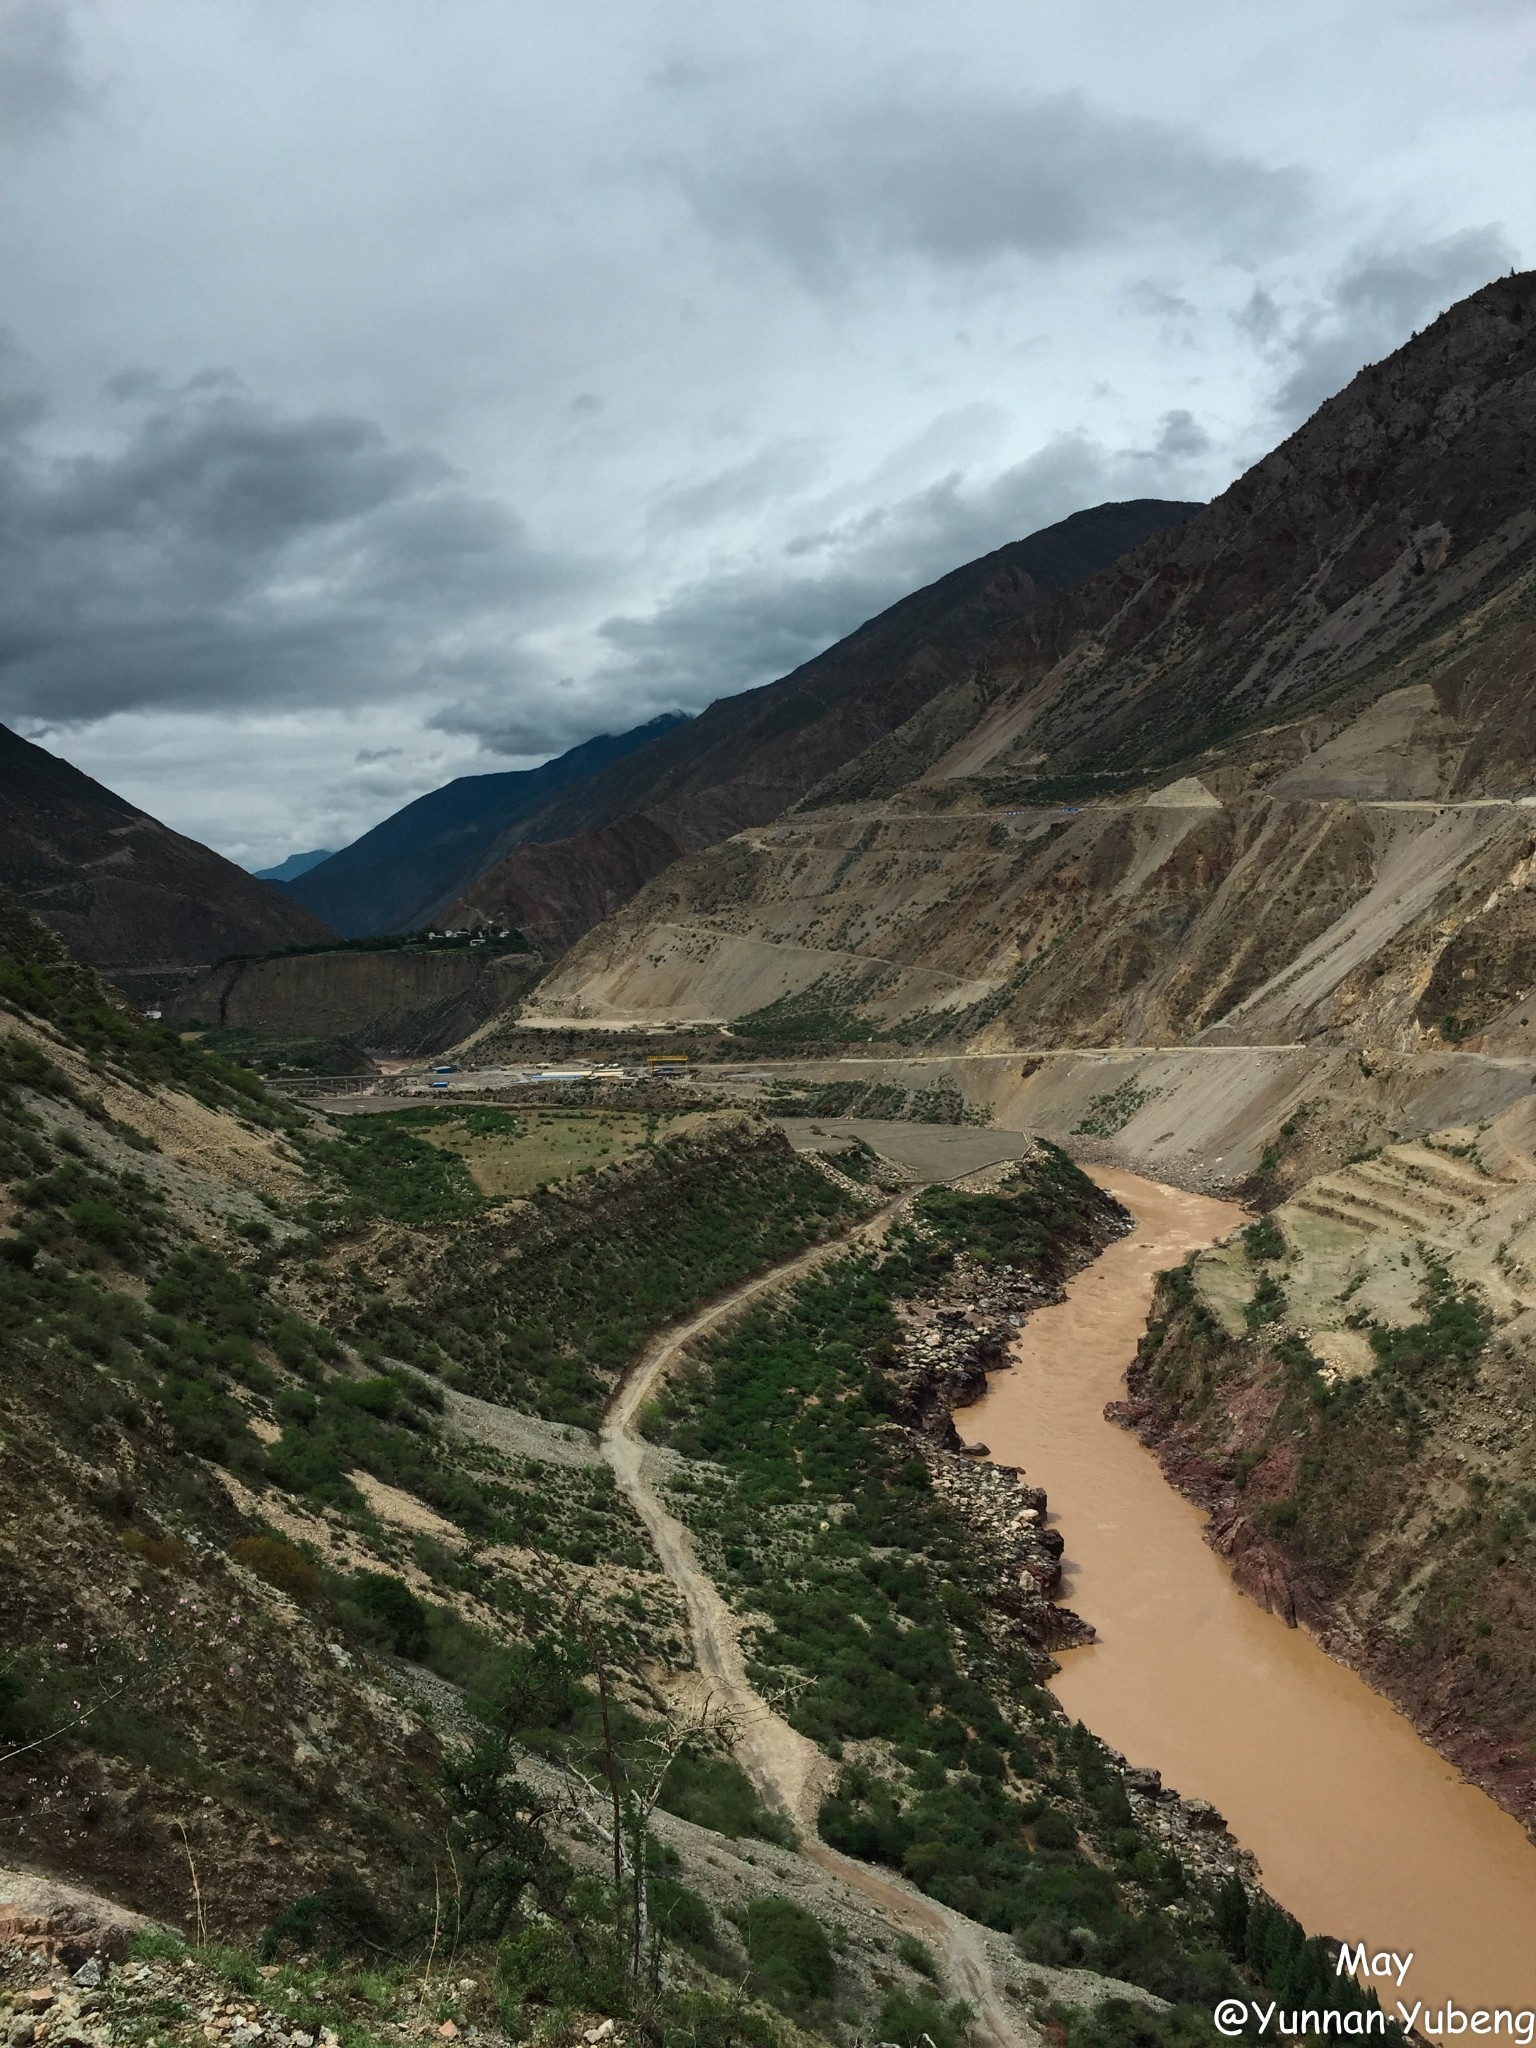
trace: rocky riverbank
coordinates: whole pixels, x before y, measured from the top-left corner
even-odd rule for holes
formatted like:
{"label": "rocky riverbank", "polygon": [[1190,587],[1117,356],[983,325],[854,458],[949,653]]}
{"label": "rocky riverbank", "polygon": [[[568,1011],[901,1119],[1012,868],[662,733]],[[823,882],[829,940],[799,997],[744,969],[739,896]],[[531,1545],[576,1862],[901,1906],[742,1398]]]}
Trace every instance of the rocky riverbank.
{"label": "rocky riverbank", "polygon": [[[987,1462],[985,1446],[964,1446],[954,1422],[954,1411],[974,1404],[986,1393],[989,1375],[1009,1368],[1010,1347],[1030,1312],[1065,1298],[1061,1283],[963,1256],[957,1259],[941,1291],[902,1306],[900,1346],[877,1361],[895,1397],[895,1418],[915,1434],[934,1489],[974,1531],[999,1570],[995,1606],[1008,1631],[1044,1654],[1094,1641],[1094,1628],[1069,1608],[1058,1604],[1065,1539],[1047,1523],[1047,1496],[1015,1467]],[[1131,1221],[1117,1205],[1107,1205],[1097,1221],[1098,1248],[1129,1230]]]}

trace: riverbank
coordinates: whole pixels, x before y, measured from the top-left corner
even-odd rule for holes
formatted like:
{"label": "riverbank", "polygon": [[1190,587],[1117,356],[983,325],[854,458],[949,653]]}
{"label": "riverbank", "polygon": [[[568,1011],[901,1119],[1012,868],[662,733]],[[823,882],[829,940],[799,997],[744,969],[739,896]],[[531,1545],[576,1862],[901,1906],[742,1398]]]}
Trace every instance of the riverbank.
{"label": "riverbank", "polygon": [[1186,1795],[1210,1800],[1258,1858],[1266,1889],[1312,1928],[1416,1953],[1414,1995],[1536,2003],[1528,1930],[1536,1923],[1536,1850],[1486,1795],[1456,1777],[1402,1716],[1314,1642],[1245,1598],[1205,1539],[1200,1510],[1169,1487],[1150,1453],[1104,1417],[1144,1332],[1157,1273],[1244,1221],[1238,1208],[1103,1168],[1094,1176],[1133,1211],[1138,1226],[1068,1285],[1066,1301],[1032,1316],[1013,1349],[1013,1364],[961,1418],[962,1433],[1044,1486],[1065,1537],[1063,1594],[1098,1632],[1093,1646],[1063,1653],[1053,1688],[1063,1707],[1136,1764],[1156,1767]]}

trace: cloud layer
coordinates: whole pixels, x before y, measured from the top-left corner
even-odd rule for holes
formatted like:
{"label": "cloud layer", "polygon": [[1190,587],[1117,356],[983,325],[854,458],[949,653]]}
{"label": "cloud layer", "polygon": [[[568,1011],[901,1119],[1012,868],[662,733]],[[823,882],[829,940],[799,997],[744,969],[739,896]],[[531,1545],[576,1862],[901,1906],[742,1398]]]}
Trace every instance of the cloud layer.
{"label": "cloud layer", "polygon": [[503,767],[767,680],[954,565],[1105,497],[1211,495],[1347,378],[1493,273],[1536,253],[1536,43],[1528,10],[1501,0],[1296,0],[1288,11],[1230,8],[1213,34],[1208,0],[1099,0],[1091,11],[1044,0],[782,0],[766,11],[608,0],[569,9],[444,8],[435,1],[0,0],[0,261],[14,341],[0,350],[0,713],[179,827],[257,865],[350,837],[449,774]]}
{"label": "cloud layer", "polygon": [[230,375],[207,372],[173,388],[145,375],[122,374],[112,384],[120,420],[91,453],[49,452],[47,409],[12,354],[9,392],[0,398],[0,528],[8,538],[0,565],[0,695],[10,716],[69,727],[131,712],[291,713],[419,695],[429,702],[474,669],[516,681],[520,634],[580,585],[580,565],[539,554],[509,507],[466,490],[440,456],[394,446],[375,423],[338,413],[286,415],[258,401]]}
{"label": "cloud layer", "polygon": [[1292,240],[1310,213],[1310,178],[1294,166],[1270,166],[1165,121],[1107,111],[1079,92],[1037,97],[1016,90],[976,90],[892,97],[852,108],[827,107],[793,130],[780,125],[722,137],[706,158],[679,163],[675,169],[701,219],[725,238],[752,237],[820,285],[840,284],[899,253],[947,266],[973,266],[1004,256],[1049,260],[1168,235],[1227,259],[1265,254]]}

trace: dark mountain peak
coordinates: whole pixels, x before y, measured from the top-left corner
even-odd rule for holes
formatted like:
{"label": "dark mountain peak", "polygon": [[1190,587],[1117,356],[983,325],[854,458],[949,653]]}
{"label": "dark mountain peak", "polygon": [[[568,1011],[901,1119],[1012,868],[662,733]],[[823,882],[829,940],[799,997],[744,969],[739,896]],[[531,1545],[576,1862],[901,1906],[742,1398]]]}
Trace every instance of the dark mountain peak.
{"label": "dark mountain peak", "polygon": [[253,872],[254,878],[268,882],[286,882],[301,876],[331,857],[333,849],[314,849],[289,856],[275,866]]}
{"label": "dark mountain peak", "polygon": [[121,980],[152,974],[170,977],[229,953],[269,951],[333,938],[330,928],[277,890],[205,847],[171,830],[64,760],[0,725],[0,881],[63,938],[75,955]]}

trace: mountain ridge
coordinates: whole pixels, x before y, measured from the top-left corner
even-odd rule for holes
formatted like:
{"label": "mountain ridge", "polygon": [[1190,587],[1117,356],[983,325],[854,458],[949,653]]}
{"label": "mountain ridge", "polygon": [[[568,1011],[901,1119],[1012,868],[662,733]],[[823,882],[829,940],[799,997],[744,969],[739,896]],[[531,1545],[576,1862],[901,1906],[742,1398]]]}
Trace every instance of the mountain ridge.
{"label": "mountain ridge", "polygon": [[585,778],[631,751],[651,745],[686,716],[670,712],[618,735],[600,734],[534,769],[458,777],[410,802],[311,869],[285,883],[291,894],[347,937],[420,928],[442,913],[496,852],[519,821],[544,807],[570,781]]}
{"label": "mountain ridge", "polygon": [[1491,284],[1350,385],[1204,511],[971,649],[966,673],[775,823],[679,863],[557,965],[534,998],[545,1014],[605,1019],[691,1016],[729,1021],[798,1004],[806,1038],[886,1036],[950,1048],[1179,1042],[1201,1034],[1228,1042],[1499,1043],[1519,1032],[1531,986],[1505,928],[1526,929],[1533,815],[1518,800],[1536,785],[1536,482],[1536,275]]}
{"label": "mountain ridge", "polygon": [[[787,675],[756,689],[721,698],[643,754],[612,763],[588,781],[570,786],[546,809],[515,827],[501,864],[485,868],[447,914],[457,921],[475,917],[537,925],[528,904],[545,889],[562,905],[541,935],[567,945],[580,935],[587,910],[609,915],[635,887],[685,852],[720,841],[746,826],[767,823],[824,777],[830,762],[843,761],[898,725],[964,666],[966,644],[981,626],[1014,619],[1100,568],[1153,531],[1191,516],[1197,508],[1184,502],[1142,499],[1087,508],[1020,540],[1013,541],[911,593]],[[561,855],[525,853],[524,846],[562,841]]]}
{"label": "mountain ridge", "polygon": [[0,880],[67,942],[75,956],[143,994],[225,954],[264,952],[325,942],[336,935],[301,904],[201,844],[174,831],[51,752],[0,725]]}

